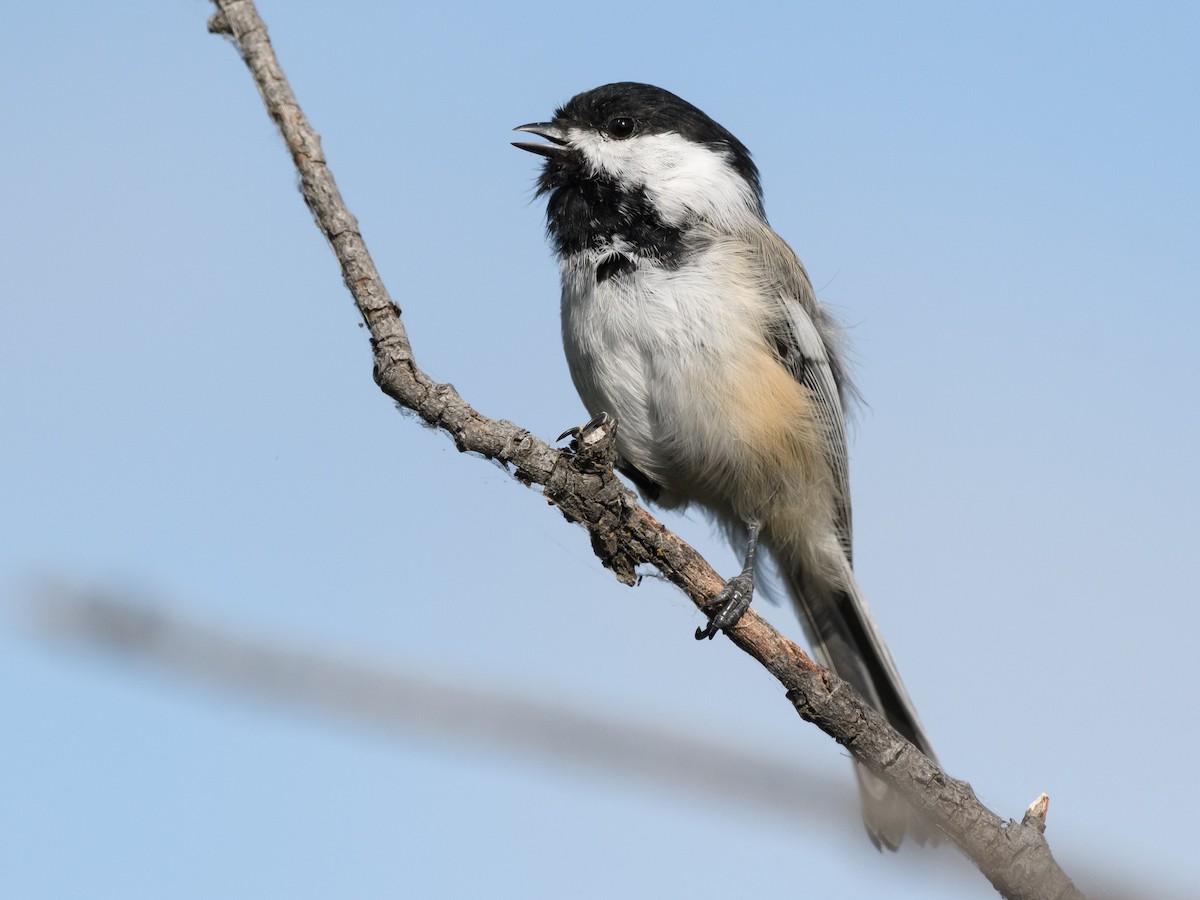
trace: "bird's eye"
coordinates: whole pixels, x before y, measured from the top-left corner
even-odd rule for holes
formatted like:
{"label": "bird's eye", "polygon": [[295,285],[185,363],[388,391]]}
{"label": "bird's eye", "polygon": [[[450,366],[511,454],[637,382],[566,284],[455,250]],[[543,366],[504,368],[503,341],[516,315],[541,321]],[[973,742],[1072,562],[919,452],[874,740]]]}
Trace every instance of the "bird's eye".
{"label": "bird's eye", "polygon": [[629,138],[634,132],[636,123],[632,117],[619,116],[611,119],[608,123],[606,127],[607,132],[613,137],[617,139],[622,140]]}

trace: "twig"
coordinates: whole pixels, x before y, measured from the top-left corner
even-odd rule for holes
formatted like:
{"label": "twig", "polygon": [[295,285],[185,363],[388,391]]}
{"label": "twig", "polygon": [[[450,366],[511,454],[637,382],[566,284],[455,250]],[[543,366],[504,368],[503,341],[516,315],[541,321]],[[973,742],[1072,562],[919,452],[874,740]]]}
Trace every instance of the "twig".
{"label": "twig", "polygon": [[[218,12],[209,21],[209,31],[230,36],[251,72],[269,114],[279,127],[300,177],[303,196],[339,262],[344,278],[371,336],[375,379],[386,395],[451,436],[457,447],[503,463],[522,483],[539,485],[568,520],[585,526],[598,557],[625,584],[635,583],[638,564],[654,565],[704,612],[723,582],[702,557],[643,510],[607,466],[557,450],[510,422],[486,418],[469,406],[451,385],[436,383],[418,368],[397,306],[392,302],[325,162],[318,137],[298,105],[268,39],[265,26],[250,0],[214,0]],[[896,786],[920,813],[958,845],[1004,897],[1054,900],[1083,896],[1055,861],[1040,829],[1032,822],[1005,821],[980,803],[967,783],[949,777],[901,737],[845,683],[821,667],[751,610],[727,636],[779,680],[796,710],[844,746],[860,762]]]}

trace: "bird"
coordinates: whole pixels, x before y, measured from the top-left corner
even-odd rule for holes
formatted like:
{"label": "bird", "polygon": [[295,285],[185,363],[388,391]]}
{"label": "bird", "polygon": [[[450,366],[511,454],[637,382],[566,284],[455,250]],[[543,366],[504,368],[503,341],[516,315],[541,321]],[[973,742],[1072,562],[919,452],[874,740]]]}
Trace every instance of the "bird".
{"label": "bird", "polygon": [[[615,82],[579,93],[557,109],[551,119],[514,128],[545,140],[512,143],[544,159],[535,194],[547,198],[546,229],[560,268],[562,336],[571,378],[594,422],[615,420],[616,465],[650,502],[667,508],[700,507],[746,552],[744,566],[714,599],[716,612],[695,637],[709,638],[734,626],[752,599],[760,544],[773,560],[818,660],[850,684],[920,751],[933,759],[931,744],[853,574],[846,418],[857,395],[847,371],[845,331],[816,296],[799,257],[767,222],[759,171],[744,143],[700,109],[663,88],[636,82]],[[891,786],[856,763],[866,829],[876,848],[897,849],[907,830],[923,842],[925,829]]]}

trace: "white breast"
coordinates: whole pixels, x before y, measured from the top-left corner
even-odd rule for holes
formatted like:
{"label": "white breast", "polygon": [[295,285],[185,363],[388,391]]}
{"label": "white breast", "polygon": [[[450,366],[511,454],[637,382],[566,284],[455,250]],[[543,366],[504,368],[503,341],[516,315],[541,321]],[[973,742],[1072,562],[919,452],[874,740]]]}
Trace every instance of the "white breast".
{"label": "white breast", "polygon": [[690,469],[707,465],[704,448],[728,438],[727,411],[737,373],[739,353],[744,356],[747,347],[763,346],[762,310],[747,291],[734,286],[752,283],[738,276],[742,264],[736,246],[716,240],[709,248],[691,257],[683,268],[669,271],[646,259],[637,259],[637,270],[596,283],[595,270],[602,253],[585,252],[563,259],[562,323],[566,355],[577,390],[592,415],[606,411],[617,418],[618,449],[623,457],[670,491],[692,494]]}

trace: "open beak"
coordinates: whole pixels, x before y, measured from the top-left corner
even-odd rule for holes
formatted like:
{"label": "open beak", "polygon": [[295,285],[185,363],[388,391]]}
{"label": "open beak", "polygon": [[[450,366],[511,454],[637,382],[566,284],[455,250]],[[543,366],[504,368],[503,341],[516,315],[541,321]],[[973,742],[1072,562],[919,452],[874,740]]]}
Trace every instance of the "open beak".
{"label": "open beak", "polygon": [[513,146],[545,157],[552,158],[559,154],[568,152],[566,137],[565,133],[553,123],[545,122],[541,123],[531,123],[516,127],[514,131],[530,133],[544,138],[551,143],[546,144],[530,142],[513,142]]}

